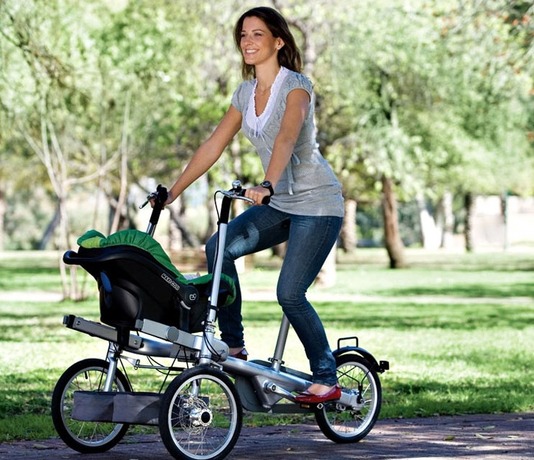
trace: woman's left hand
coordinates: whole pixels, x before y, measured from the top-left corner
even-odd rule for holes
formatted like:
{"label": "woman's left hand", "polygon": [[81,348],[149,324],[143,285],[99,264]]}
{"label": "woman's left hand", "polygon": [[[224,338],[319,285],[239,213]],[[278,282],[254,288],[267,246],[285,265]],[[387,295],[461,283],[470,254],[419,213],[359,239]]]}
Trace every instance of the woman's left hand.
{"label": "woman's left hand", "polygon": [[270,199],[270,191],[266,188],[258,185],[253,187],[247,188],[246,193],[245,191],[245,196],[253,200],[254,200],[254,205],[260,205],[264,204],[263,202],[264,198],[269,197]]}

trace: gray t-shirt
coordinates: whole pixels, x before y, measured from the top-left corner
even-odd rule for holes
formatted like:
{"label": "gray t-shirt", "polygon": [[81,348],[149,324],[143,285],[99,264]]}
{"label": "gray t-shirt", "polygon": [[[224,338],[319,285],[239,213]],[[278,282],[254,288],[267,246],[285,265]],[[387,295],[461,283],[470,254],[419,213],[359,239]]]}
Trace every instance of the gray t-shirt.
{"label": "gray t-shirt", "polygon": [[309,79],[300,73],[288,71],[276,92],[270,96],[275,98],[267,104],[271,105],[269,117],[263,121],[259,130],[257,126],[251,127],[247,122],[247,110],[254,110],[252,94],[256,85],[256,80],[249,80],[242,82],[233,95],[232,105],[243,114],[242,131],[255,147],[260,157],[264,170],[268,167],[274,142],[279,131],[286,106],[287,96],[293,89],[303,89],[309,93],[311,101],[307,115],[298,138],[290,161],[276,187],[270,206],[291,214],[317,216],[333,216],[344,217],[344,207],[341,186],[331,168],[320,152],[316,140],[316,130],[314,120],[314,98],[312,85]]}

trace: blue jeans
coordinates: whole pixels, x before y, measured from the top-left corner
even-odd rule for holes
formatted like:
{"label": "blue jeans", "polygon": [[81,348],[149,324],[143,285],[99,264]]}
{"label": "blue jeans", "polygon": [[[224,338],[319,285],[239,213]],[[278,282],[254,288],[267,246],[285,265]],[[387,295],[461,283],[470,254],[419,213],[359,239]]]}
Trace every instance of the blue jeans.
{"label": "blue jeans", "polygon": [[[268,206],[253,206],[232,220],[228,226],[222,272],[233,278],[236,284],[237,294],[235,302],[219,311],[219,324],[222,339],[230,347],[244,347],[244,340],[241,309],[242,300],[238,276],[234,261],[240,257],[266,249],[287,241],[287,248],[277,285],[277,299],[289,321],[302,343],[310,363],[314,383],[332,386],[337,382],[335,361],[330,348],[323,325],[317,313],[306,297],[307,290],[316,278],[337,238],[341,228],[342,218],[331,216],[302,216],[285,213]],[[213,266],[218,236],[214,234],[206,245],[206,253],[210,270]]]}

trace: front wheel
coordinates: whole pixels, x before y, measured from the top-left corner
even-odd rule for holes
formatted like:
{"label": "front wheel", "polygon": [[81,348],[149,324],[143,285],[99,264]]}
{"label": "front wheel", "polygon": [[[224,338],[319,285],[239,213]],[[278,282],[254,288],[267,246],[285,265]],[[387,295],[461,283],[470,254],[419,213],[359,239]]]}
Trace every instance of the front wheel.
{"label": "front wheel", "polygon": [[354,405],[346,406],[338,402],[325,403],[323,408],[315,413],[317,423],[324,435],[331,440],[338,443],[347,443],[358,442],[370,432],[378,418],[381,406],[382,394],[380,381],[377,373],[366,359],[358,355],[349,355],[337,356],[337,374],[338,380],[344,392],[349,392],[353,395]]}
{"label": "front wheel", "polygon": [[169,453],[178,459],[215,460],[225,458],[233,448],[240,434],[242,423],[242,406],[234,385],[230,379],[223,373],[214,369],[203,367],[197,367],[185,371],[172,381],[162,397],[159,415],[159,428],[162,439]]}
{"label": "front wheel", "polygon": [[[87,359],[75,363],[66,370],[59,379],[54,389],[52,397],[51,410],[54,427],[63,441],[71,448],[81,453],[99,453],[104,452],[115,446],[123,437],[130,425],[117,423],[80,421],[72,418],[72,414],[74,406],[74,395],[75,391],[97,392],[103,389],[109,366],[109,362],[99,359]],[[117,369],[113,385],[112,391],[123,392],[131,392],[131,385],[122,372]]]}

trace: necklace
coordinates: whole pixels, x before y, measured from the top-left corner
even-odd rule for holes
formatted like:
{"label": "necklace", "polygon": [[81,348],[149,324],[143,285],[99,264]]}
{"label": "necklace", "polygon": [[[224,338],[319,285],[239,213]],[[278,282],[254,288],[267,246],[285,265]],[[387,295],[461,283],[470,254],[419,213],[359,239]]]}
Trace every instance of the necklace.
{"label": "necklace", "polygon": [[273,84],[271,83],[267,88],[263,89],[259,88],[259,86],[256,87],[257,92],[264,94],[270,91]]}

